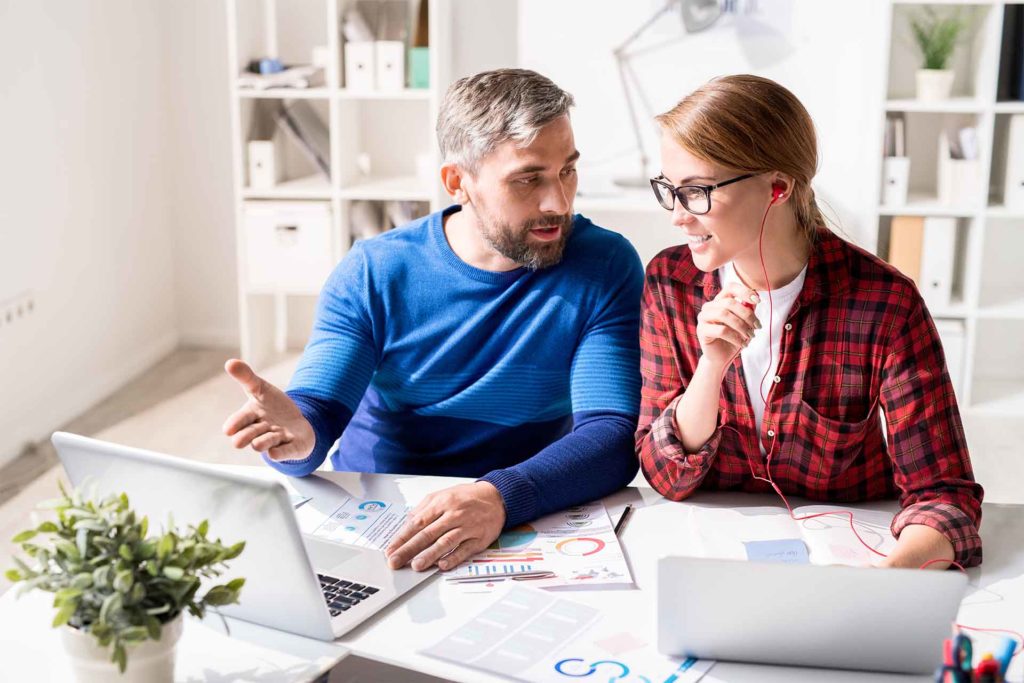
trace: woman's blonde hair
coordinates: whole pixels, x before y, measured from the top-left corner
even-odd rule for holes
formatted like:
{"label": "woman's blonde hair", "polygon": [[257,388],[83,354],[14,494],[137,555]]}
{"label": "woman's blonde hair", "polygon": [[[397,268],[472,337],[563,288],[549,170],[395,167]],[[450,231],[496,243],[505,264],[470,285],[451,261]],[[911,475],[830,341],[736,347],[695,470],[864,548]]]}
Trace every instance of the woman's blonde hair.
{"label": "woman's blonde hair", "polygon": [[815,128],[811,117],[800,101],[787,89],[774,81],[753,75],[731,75],[713,79],[685,97],[670,110],[655,117],[665,134],[690,153],[704,160],[745,173],[781,172],[794,180],[791,199],[799,226],[811,244],[815,242],[817,229],[827,226],[810,185],[819,165]]}

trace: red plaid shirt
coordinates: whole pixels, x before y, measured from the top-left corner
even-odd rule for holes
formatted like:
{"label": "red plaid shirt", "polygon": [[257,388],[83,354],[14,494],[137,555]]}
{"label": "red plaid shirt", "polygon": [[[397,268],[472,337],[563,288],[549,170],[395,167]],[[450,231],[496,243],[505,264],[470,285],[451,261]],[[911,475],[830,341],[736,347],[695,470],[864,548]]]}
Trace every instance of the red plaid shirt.
{"label": "red plaid shirt", "polygon": [[[698,489],[771,492],[770,486],[752,476],[767,477],[765,458],[760,455],[758,437],[771,457],[771,477],[784,493],[821,501],[850,502],[899,496],[901,510],[891,525],[895,537],[909,524],[923,524],[941,531],[953,544],[956,561],[965,566],[979,564],[982,556],[979,533],[983,489],[974,479],[962,425],[936,328],[913,282],[884,262],[824,229],[810,256],[805,284],[787,319],[781,339],[776,383],[770,391],[760,430],[756,427],[739,356],[725,373],[719,401],[718,428],[697,452],[686,452],[678,435],[673,412],[695,369],[702,352],[696,335],[697,315],[704,303],[716,297],[721,287],[717,272],[704,273],[694,265],[688,246],[671,247],[658,255],[647,267],[641,330],[642,403],[636,445],[644,475],[654,488],[669,499],[682,500]],[[888,445],[882,431],[879,406],[887,420]]]}

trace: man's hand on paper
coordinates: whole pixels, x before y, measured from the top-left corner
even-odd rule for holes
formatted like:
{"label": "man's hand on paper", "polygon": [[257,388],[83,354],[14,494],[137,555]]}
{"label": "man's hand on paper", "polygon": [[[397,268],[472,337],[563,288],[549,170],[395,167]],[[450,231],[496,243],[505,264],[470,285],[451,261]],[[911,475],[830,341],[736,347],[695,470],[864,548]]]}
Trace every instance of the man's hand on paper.
{"label": "man's hand on paper", "polygon": [[316,439],[313,429],[292,399],[280,389],[256,375],[249,365],[237,359],[231,359],[225,365],[225,371],[242,386],[249,398],[245,404],[225,421],[223,428],[225,434],[230,437],[235,448],[250,446],[257,452],[266,452],[271,459],[275,461],[304,459],[314,450]]}
{"label": "man's hand on paper", "polygon": [[396,569],[411,563],[413,570],[422,571],[436,564],[443,570],[448,570],[488,547],[499,535],[505,523],[506,515],[502,496],[492,484],[483,481],[459,485],[430,494],[410,513],[405,525],[392,540],[386,551],[390,566]]}

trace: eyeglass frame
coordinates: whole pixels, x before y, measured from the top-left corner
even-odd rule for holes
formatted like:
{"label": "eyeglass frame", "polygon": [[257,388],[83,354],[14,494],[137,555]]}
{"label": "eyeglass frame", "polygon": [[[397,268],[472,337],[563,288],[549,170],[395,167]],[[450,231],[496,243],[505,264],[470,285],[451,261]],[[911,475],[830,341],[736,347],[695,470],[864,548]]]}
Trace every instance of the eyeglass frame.
{"label": "eyeglass frame", "polygon": [[[693,215],[706,215],[712,209],[711,195],[712,191],[743,180],[757,176],[757,173],[749,173],[712,185],[701,185],[695,184],[689,185],[673,186],[663,174],[649,180],[657,199],[658,195],[657,185],[666,188],[670,193],[673,199],[673,207],[665,207],[658,198],[659,206],[673,212],[677,200],[686,211]],[[692,211],[681,197],[680,191],[689,188],[701,189],[704,193],[708,208],[702,212]]]}

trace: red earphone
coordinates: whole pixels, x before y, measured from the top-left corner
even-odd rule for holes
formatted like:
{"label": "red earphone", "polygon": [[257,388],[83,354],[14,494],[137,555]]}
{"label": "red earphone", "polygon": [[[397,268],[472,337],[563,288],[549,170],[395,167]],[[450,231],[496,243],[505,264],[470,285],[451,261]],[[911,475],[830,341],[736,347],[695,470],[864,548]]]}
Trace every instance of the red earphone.
{"label": "red earphone", "polygon": [[773,203],[784,196],[785,191],[785,187],[783,183],[777,181],[772,184],[772,201]]}

